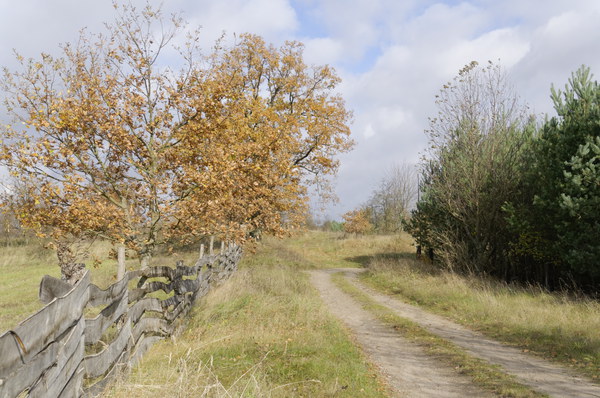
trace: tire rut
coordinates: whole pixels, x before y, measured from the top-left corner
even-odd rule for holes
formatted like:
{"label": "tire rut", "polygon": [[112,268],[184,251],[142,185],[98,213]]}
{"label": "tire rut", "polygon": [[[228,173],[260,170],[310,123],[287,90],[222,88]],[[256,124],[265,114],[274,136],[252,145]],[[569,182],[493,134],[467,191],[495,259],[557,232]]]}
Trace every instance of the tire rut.
{"label": "tire rut", "polygon": [[363,270],[357,269],[337,269],[345,274],[354,285],[378,303],[390,309],[400,316],[417,323],[432,333],[450,341],[474,356],[493,364],[500,365],[505,372],[514,376],[522,383],[539,392],[555,397],[600,397],[600,386],[558,365],[537,357],[523,353],[519,349],[505,345],[455,323],[389,296],[375,291],[359,282],[355,276]]}
{"label": "tire rut", "polygon": [[468,377],[459,374],[451,368],[440,363],[426,353],[418,346],[402,337],[390,327],[377,320],[374,315],[365,310],[353,299],[338,288],[331,280],[331,273],[326,270],[310,271],[311,280],[331,312],[343,321],[352,332],[356,340],[363,350],[382,371],[389,384],[394,390],[398,396],[415,397],[489,397],[494,396],[473,385]]}

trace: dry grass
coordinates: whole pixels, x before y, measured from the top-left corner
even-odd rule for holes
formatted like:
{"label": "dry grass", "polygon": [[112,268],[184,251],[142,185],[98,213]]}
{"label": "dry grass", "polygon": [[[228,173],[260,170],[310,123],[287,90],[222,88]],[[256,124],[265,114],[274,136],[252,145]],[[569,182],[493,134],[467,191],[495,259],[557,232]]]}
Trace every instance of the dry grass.
{"label": "dry grass", "polygon": [[256,253],[245,256],[239,270],[232,278],[201,301],[193,311],[185,332],[177,338],[157,344],[145,356],[139,366],[135,368],[128,379],[107,392],[106,397],[147,397],[165,395],[178,397],[383,397],[387,395],[374,370],[350,340],[344,329],[324,308],[318,294],[310,284],[307,275],[299,270],[305,267],[307,260],[296,250],[296,239],[281,241],[267,239],[257,248]]}
{"label": "dry grass", "polygon": [[23,241],[2,245],[0,251],[0,333],[11,328],[43,306],[38,299],[38,293],[39,283],[44,275],[48,274],[57,277],[61,276],[58,266],[53,267],[49,264],[55,263],[52,251],[43,249],[37,241],[29,242]]}
{"label": "dry grass", "polygon": [[[385,388],[362,354],[349,339],[345,330],[324,309],[316,291],[310,286],[307,276],[299,270],[318,266],[305,258],[302,244],[293,239],[283,241],[266,239],[253,254],[246,255],[239,271],[234,277],[203,300],[193,311],[185,332],[178,337],[156,344],[129,375],[106,392],[105,396],[132,397],[177,396],[183,397],[385,397]],[[37,297],[39,282],[44,274],[60,276],[53,251],[42,249],[40,242],[33,241],[28,244],[14,245],[0,249],[0,329],[8,329],[41,307]],[[115,282],[116,264],[107,257],[110,245],[100,242],[91,247],[91,253],[102,260],[102,265],[92,269],[92,281],[102,287]],[[194,249],[156,256],[152,264],[174,265],[176,260],[182,259],[189,265],[196,260],[198,254]],[[136,268],[135,259],[128,261],[128,267]]]}
{"label": "dry grass", "polygon": [[[6,240],[0,244],[0,333],[13,327],[30,315],[41,309],[43,305],[38,299],[39,282],[45,274],[60,278],[60,270],[57,264],[55,252],[44,248],[43,241],[33,238],[29,239]],[[91,281],[100,287],[105,288],[116,281],[116,260],[109,258],[109,253],[112,247],[109,243],[98,241],[89,247],[89,260],[85,263],[92,264],[91,258],[95,258],[101,261],[99,266],[89,266],[91,270]],[[198,252],[194,250],[182,250],[175,253],[158,253],[152,261],[152,265],[162,265],[175,266],[176,260],[183,260],[187,264],[192,264],[197,260]],[[127,269],[136,269],[139,265],[137,259],[131,257],[127,262]]]}
{"label": "dry grass", "polygon": [[389,294],[399,295],[407,301],[446,316],[473,329],[479,330],[488,335],[551,359],[557,360],[570,367],[577,368],[600,382],[600,303],[594,300],[557,293],[549,293],[537,287],[523,287],[477,277],[466,277],[446,272],[440,272],[425,263],[414,260],[412,255],[400,251],[396,257],[378,255],[371,258],[367,264],[369,271],[360,278],[372,286]]}
{"label": "dry grass", "polygon": [[373,313],[378,319],[392,327],[405,338],[421,346],[427,354],[453,368],[459,373],[468,376],[477,385],[483,389],[502,397],[524,398],[545,397],[548,395],[539,393],[527,386],[518,382],[515,377],[505,373],[496,365],[492,365],[469,354],[463,349],[445,339],[434,334],[414,322],[396,315],[393,311],[377,303],[371,298],[353,285],[339,272],[332,277],[333,281],[345,292],[355,299],[367,310]]}
{"label": "dry grass", "polygon": [[[189,396],[225,397],[232,396],[265,397],[375,397],[386,396],[380,381],[340,324],[325,311],[316,291],[311,287],[302,269],[330,267],[369,267],[364,280],[376,288],[427,308],[487,334],[571,365],[596,378],[600,373],[600,306],[597,301],[574,299],[562,294],[549,294],[534,288],[526,289],[475,278],[465,278],[432,270],[426,264],[415,262],[410,238],[406,236],[345,237],[340,234],[309,232],[283,241],[268,239],[257,247],[256,253],[246,255],[239,271],[233,278],[201,302],[193,312],[186,331],[178,338],[159,343],[147,354],[128,380],[109,391],[107,395],[120,397]],[[0,248],[0,329],[7,330],[42,306],[37,299],[39,282],[44,274],[59,275],[53,252],[41,249],[39,245],[14,245]],[[116,270],[115,262],[105,258],[110,245],[100,244],[94,248],[104,263],[92,271],[93,281],[102,286],[113,283]],[[174,265],[177,259],[184,259],[187,264],[195,262],[197,252],[190,250],[171,255],[158,256],[153,264]],[[129,266],[134,268],[137,261],[129,259]]]}

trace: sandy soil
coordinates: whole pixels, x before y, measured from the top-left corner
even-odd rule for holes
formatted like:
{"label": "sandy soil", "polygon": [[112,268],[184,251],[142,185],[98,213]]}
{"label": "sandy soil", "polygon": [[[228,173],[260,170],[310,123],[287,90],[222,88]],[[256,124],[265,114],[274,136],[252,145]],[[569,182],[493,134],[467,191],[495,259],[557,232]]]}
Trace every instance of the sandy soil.
{"label": "sandy soil", "polygon": [[310,271],[312,283],[319,291],[330,311],[344,322],[354,335],[357,342],[364,351],[382,372],[389,384],[399,397],[487,397],[492,395],[472,385],[470,379],[457,373],[454,369],[439,363],[432,357],[425,354],[421,348],[398,335],[393,329],[377,320],[372,314],[366,311],[348,295],[344,293],[333,284],[330,279],[331,274],[326,270]]}
{"label": "sandy soil", "polygon": [[505,372],[513,375],[522,383],[529,386],[535,390],[556,397],[600,397],[600,386],[580,376],[575,375],[569,370],[539,358],[523,353],[519,349],[505,345],[465,328],[442,317],[435,315],[391,297],[377,292],[362,285],[356,278],[359,269],[340,269],[355,285],[377,302],[389,308],[400,316],[418,323],[429,331],[458,345],[474,356],[501,366]]}

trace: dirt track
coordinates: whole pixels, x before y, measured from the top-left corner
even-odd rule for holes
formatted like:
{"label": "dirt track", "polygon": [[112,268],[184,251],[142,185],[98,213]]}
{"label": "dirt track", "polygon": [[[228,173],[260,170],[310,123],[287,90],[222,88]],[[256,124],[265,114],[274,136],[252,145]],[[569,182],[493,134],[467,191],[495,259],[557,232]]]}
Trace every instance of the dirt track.
{"label": "dirt track", "polygon": [[384,325],[352,299],[333,284],[330,279],[332,273],[343,272],[359,288],[377,302],[389,308],[399,315],[418,323],[431,332],[456,344],[475,356],[494,364],[500,365],[504,371],[517,377],[519,381],[540,392],[556,397],[600,397],[600,387],[556,365],[535,357],[523,353],[518,349],[504,345],[438,316],[367,288],[356,280],[356,276],[360,269],[334,269],[328,270],[311,271],[311,280],[334,315],[342,319],[355,335],[357,341],[389,380],[390,384],[400,396],[417,397],[483,397],[489,395],[471,384],[470,380],[461,375],[427,355],[418,347],[399,336],[391,328]]}
{"label": "dirt track", "polygon": [[371,314],[365,310],[349,296],[337,288],[330,280],[330,274],[326,271],[311,271],[311,280],[319,292],[332,313],[343,321],[352,331],[357,341],[372,360],[381,370],[391,386],[400,396],[415,397],[487,397],[489,394],[473,386],[468,378],[460,375],[450,368],[438,363],[432,358],[424,353],[421,348],[409,342],[400,336],[389,327],[380,322]]}

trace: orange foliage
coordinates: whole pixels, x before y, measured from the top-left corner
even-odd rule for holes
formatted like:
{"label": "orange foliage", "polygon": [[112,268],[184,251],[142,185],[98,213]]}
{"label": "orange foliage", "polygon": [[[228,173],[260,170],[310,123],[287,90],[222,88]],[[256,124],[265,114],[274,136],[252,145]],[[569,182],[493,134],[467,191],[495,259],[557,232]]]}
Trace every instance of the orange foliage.
{"label": "orange foliage", "polygon": [[359,209],[357,210],[349,211],[343,215],[344,223],[343,227],[345,232],[350,233],[361,234],[365,234],[370,232],[373,230],[373,226],[369,220],[369,217],[366,209]]}
{"label": "orange foliage", "polygon": [[14,202],[21,224],[59,240],[67,236],[103,236],[115,242],[125,242],[139,253],[143,265],[157,245],[174,238],[191,241],[205,234],[217,234],[240,242],[256,230],[279,235],[299,222],[306,203],[307,185],[337,172],[336,154],[351,149],[349,114],[342,99],[333,92],[340,79],[330,67],[307,67],[302,60],[303,45],[292,41],[278,48],[267,44],[257,35],[244,35],[229,48],[218,44],[210,55],[201,56],[196,32],[179,51],[178,68],[167,67],[164,51],[185,26],[178,17],[166,22],[159,11],[148,7],[140,12],[125,5],[105,36],[82,35],[77,45],[64,45],[62,58],[43,55],[40,60],[20,60],[21,71],[5,73],[3,81],[9,111],[15,116],[15,123],[1,133],[0,159],[29,189]]}

